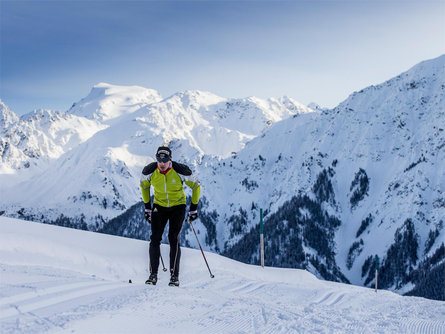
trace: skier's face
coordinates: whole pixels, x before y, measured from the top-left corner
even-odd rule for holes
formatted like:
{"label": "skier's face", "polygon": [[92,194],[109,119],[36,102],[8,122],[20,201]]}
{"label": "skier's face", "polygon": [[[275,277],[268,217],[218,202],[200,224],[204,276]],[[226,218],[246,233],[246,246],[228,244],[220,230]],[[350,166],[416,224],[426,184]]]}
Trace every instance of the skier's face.
{"label": "skier's face", "polygon": [[169,168],[170,162],[171,161],[166,161],[168,162],[157,162],[158,169],[163,172],[167,170]]}

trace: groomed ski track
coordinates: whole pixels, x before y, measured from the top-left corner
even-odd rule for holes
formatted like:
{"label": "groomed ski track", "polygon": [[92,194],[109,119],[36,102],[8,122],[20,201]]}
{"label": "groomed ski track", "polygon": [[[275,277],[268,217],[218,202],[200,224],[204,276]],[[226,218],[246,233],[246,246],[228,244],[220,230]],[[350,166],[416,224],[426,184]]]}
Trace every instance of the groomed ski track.
{"label": "groomed ski track", "polygon": [[[152,287],[142,284],[148,276],[148,243],[134,240],[0,217],[0,333],[7,333],[321,333],[445,333],[445,303],[416,297],[403,297],[387,291],[380,291],[319,280],[306,271],[289,269],[265,268],[243,264],[211,253],[205,253],[216,278],[211,279],[199,250],[183,249],[179,288],[167,286],[170,277],[160,269],[158,285]],[[163,258],[168,259],[168,246],[162,245]]]}

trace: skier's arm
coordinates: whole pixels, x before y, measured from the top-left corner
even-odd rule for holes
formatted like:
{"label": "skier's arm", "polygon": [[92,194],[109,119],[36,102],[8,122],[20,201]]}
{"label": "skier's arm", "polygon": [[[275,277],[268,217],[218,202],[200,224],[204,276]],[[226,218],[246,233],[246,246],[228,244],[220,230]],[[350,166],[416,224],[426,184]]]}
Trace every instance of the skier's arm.
{"label": "skier's arm", "polygon": [[200,196],[201,187],[199,182],[195,176],[192,173],[191,169],[187,166],[173,161],[172,164],[173,168],[180,176],[183,182],[192,189],[192,202],[189,211],[197,213],[196,212]]}
{"label": "skier's arm", "polygon": [[192,190],[192,201],[190,207],[190,211],[196,211],[197,209],[198,204],[200,196],[201,188],[199,181],[192,175],[188,176],[187,175],[187,179],[185,182]]}
{"label": "skier's arm", "polygon": [[145,206],[146,209],[151,209],[150,189],[150,182],[147,180],[141,180],[140,186],[141,188],[142,196]]}
{"label": "skier's arm", "polygon": [[151,210],[150,188],[151,184],[151,176],[156,169],[156,163],[152,163],[146,166],[145,166],[142,172],[140,183],[141,190],[142,194],[142,197],[145,205],[145,209],[150,210]]}

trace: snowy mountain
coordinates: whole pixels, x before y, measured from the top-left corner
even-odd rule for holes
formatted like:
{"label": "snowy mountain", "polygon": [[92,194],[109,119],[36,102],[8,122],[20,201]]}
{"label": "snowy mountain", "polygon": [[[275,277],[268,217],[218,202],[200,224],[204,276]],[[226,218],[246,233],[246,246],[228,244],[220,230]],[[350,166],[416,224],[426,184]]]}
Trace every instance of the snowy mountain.
{"label": "snowy mountain", "polygon": [[[341,273],[354,284],[372,285],[375,254],[379,257],[384,274],[379,283],[386,288],[397,289],[402,293],[418,289],[431,288],[429,296],[436,294],[443,296],[444,251],[445,189],[445,135],[445,55],[431,61],[421,63],[410,70],[380,85],[354,93],[335,109],[316,114],[301,115],[276,124],[263,136],[252,141],[230,161],[231,168],[218,173],[217,184],[223,193],[225,181],[233,175],[241,175],[231,189],[232,195],[227,206],[239,209],[239,214],[219,218],[229,223],[224,228],[239,234],[240,242],[227,251],[228,255],[249,262],[258,262],[258,253],[252,244],[257,243],[258,229],[250,230],[257,220],[258,211],[247,209],[261,207],[274,214],[267,216],[265,224],[269,229],[265,237],[270,248],[278,250],[270,255],[269,263],[308,268],[321,277],[343,280]],[[285,133],[288,140],[275,140]],[[237,239],[232,237],[226,239],[236,243]]]}
{"label": "snowy mountain", "polygon": [[[77,103],[66,113],[57,113],[59,121],[46,123],[57,129],[62,128],[64,116],[77,123],[69,134],[78,141],[63,147],[56,135],[50,136],[44,122],[31,122],[29,114],[18,120],[4,105],[1,109],[2,131],[2,163],[0,212],[5,215],[144,239],[148,239],[149,227],[144,220],[139,185],[139,176],[143,166],[151,161],[157,146],[167,142],[172,149],[174,159],[189,164],[202,182],[199,220],[195,223],[204,248],[250,263],[258,263],[258,236],[259,208],[265,209],[266,265],[307,269],[320,278],[369,286],[374,285],[373,270],[377,254],[382,269],[381,286],[388,289],[444,300],[442,279],[445,268],[444,239],[445,201],[444,139],[445,119],[445,55],[422,63],[384,83],[355,92],[335,109],[308,108],[289,98],[263,100],[258,98],[228,99],[203,91],[184,91],[164,99],[155,91],[139,87],[127,87],[97,84],[88,96]],[[185,226],[181,234],[183,244],[196,247],[193,233]]]}
{"label": "snowy mountain", "polygon": [[0,123],[2,135],[0,139],[0,146],[1,168],[2,174],[14,174],[18,170],[30,168],[32,166],[37,166],[44,168],[50,161],[54,161],[67,151],[68,151],[89,139],[97,132],[107,127],[97,122],[62,112],[47,110],[36,110],[19,118],[1,102],[0,107]]}
{"label": "snowy mountain", "polygon": [[[176,159],[185,160],[194,164],[199,163],[204,156],[219,159],[229,156],[244,147],[245,143],[261,133],[273,123],[298,113],[312,112],[308,108],[289,98],[263,100],[258,98],[226,99],[207,92],[195,91],[180,92],[163,100],[156,91],[138,87],[114,86],[102,83],[93,87],[90,94],[72,107],[67,113],[47,111],[35,111],[4,127],[5,134],[2,138],[2,164],[5,170],[0,178],[0,183],[8,195],[1,199],[1,209],[9,215],[38,219],[44,218],[47,222],[70,219],[70,225],[97,230],[107,221],[140,200],[139,179],[142,168],[152,160],[157,146],[167,143],[172,147]],[[7,109],[2,109],[2,119],[13,119],[12,113]]]}
{"label": "snowy mountain", "polygon": [[[180,284],[178,288],[167,287],[168,274],[161,272],[156,287],[143,284],[148,275],[148,242],[0,217],[0,268],[1,272],[0,291],[0,326],[2,334],[21,333],[190,333],[298,333],[331,333],[443,333],[445,303],[417,297],[403,297],[394,293],[319,280],[305,270],[262,267],[243,264],[212,253],[205,253],[215,277],[211,280],[199,250],[182,248]],[[163,257],[168,257],[168,245],[161,245]]]}

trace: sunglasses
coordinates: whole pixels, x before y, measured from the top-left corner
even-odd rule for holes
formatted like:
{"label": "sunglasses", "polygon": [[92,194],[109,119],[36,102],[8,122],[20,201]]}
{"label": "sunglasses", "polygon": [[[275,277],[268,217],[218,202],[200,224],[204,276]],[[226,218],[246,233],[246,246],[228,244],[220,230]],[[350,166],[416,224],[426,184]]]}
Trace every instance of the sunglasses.
{"label": "sunglasses", "polygon": [[157,156],[156,158],[158,162],[163,163],[165,163],[171,160],[170,159],[169,157],[161,157]]}

